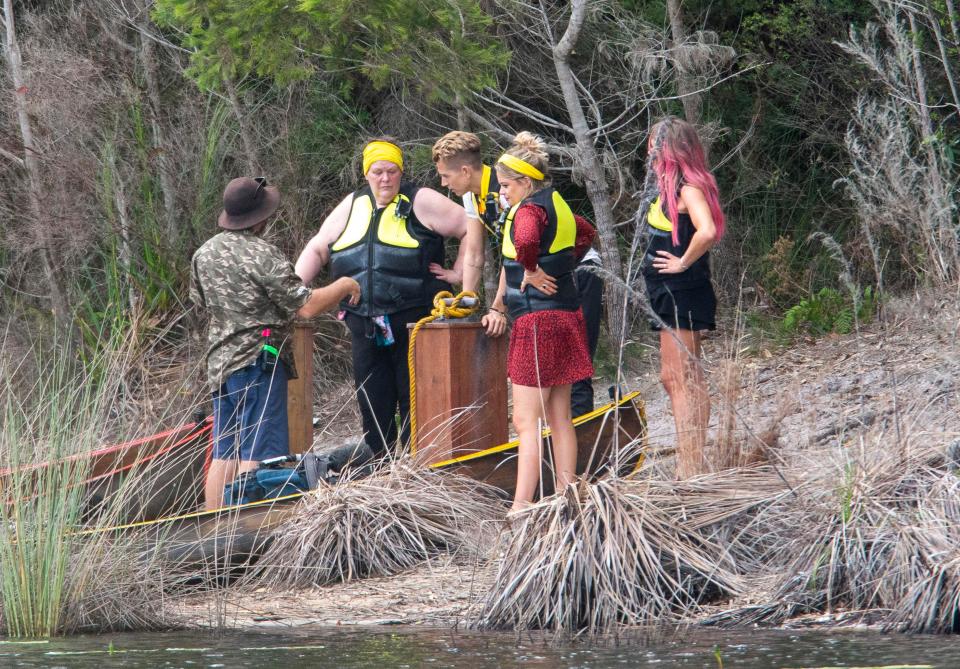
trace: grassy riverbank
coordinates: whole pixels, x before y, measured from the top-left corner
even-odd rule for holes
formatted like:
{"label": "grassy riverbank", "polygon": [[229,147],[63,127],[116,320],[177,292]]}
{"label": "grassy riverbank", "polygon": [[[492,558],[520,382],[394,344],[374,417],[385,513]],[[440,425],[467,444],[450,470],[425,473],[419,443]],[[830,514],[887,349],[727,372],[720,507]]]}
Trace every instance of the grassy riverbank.
{"label": "grassy riverbank", "polygon": [[133,370],[143,363],[141,343],[130,341],[106,345],[94,356],[79,363],[74,352],[60,346],[47,349],[38,344],[21,352],[23,357],[3,359],[0,401],[4,424],[0,432],[0,543],[0,620],[7,636],[32,638],[85,631],[148,630],[170,627],[164,607],[160,563],[131,537],[108,533],[78,533],[78,529],[116,525],[134,503],[140,503],[143,473],[134,462],[128,466],[127,479],[100,502],[90,495],[93,460],[86,455],[112,443],[142,435],[142,427],[124,417],[123,405],[136,401],[133,395],[139,379]]}

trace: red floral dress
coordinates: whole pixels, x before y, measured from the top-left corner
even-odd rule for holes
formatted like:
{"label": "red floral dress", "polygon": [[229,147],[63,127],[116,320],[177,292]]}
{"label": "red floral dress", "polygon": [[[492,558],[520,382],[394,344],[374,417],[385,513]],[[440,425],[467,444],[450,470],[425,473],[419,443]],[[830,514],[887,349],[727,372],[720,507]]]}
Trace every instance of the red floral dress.
{"label": "red floral dress", "polygon": [[[593,375],[593,368],[588,349],[585,325],[582,310],[575,311],[555,310],[537,311],[522,315],[512,324],[507,365],[509,377],[514,384],[532,387],[548,387],[570,384]],[[527,203],[518,209],[513,221],[514,242],[517,252],[517,261],[530,271],[536,270],[541,237],[548,224],[546,212],[539,206]],[[595,236],[595,230],[586,219],[575,215],[577,228],[575,252],[578,259],[583,257]]]}

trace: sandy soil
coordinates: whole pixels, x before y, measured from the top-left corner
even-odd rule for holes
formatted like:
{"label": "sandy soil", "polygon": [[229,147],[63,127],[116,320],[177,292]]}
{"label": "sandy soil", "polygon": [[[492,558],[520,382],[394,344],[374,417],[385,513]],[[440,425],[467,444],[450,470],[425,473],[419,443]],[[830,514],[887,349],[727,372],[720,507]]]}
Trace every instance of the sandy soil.
{"label": "sandy soil", "polygon": [[490,561],[454,556],[440,556],[411,571],[391,577],[371,578],[319,588],[280,592],[259,588],[226,590],[220,597],[203,596],[186,602],[183,612],[188,625],[201,627],[214,624],[222,614],[226,626],[269,628],[311,625],[405,625],[416,624],[449,626],[457,624],[466,610],[493,581],[494,570]]}
{"label": "sandy soil", "polygon": [[[783,350],[743,337],[733,346],[731,336],[713,336],[705,342],[705,358],[711,377],[715,405],[719,404],[716,376],[724,361],[734,360],[740,378],[736,393],[726,392],[737,412],[737,432],[745,443],[749,432],[760,433],[780,419],[780,447],[785,455],[819,445],[855,445],[860,438],[881,436],[894,448],[905,448],[919,440],[947,446],[960,438],[960,356],[958,352],[958,309],[950,300],[915,299],[888,304],[884,323],[874,322],[856,334],[803,341]],[[468,556],[444,556],[404,574],[293,592],[270,592],[263,588],[228,589],[215,596],[196,597],[179,607],[191,625],[213,624],[217,619],[228,626],[267,627],[307,625],[412,624],[455,625],[492,582],[494,561]],[[649,366],[632,375],[631,386],[642,391],[647,404],[652,451],[667,450],[674,440],[673,421],[655,369]],[[672,475],[672,461],[668,456],[650,459],[655,475]]]}

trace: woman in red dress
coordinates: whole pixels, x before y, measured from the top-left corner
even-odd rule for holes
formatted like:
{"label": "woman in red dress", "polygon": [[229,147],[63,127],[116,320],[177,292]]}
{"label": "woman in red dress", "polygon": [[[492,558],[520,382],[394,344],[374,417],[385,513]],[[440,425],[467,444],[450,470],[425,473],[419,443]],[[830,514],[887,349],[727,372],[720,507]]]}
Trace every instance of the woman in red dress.
{"label": "woman in red dress", "polygon": [[540,472],[540,423],[544,420],[551,427],[556,490],[574,481],[576,476],[577,444],[571,414],[571,384],[593,374],[574,273],[577,263],[587,251],[596,231],[587,220],[574,214],[560,195],[550,185],[547,154],[543,140],[528,132],[520,132],[496,166],[501,193],[511,207],[505,219],[502,245],[503,264],[498,292],[488,313],[482,319],[489,335],[498,336],[505,331],[508,314],[513,322],[508,357],[508,375],[512,382],[513,423],[519,437],[517,485],[512,512],[530,505],[537,488]]}

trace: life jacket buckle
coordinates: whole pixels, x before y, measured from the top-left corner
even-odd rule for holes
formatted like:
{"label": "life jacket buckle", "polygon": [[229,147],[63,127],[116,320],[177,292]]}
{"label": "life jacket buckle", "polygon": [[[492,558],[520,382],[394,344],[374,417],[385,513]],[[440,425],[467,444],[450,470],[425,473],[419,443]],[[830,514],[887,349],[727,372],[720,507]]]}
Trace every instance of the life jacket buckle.
{"label": "life jacket buckle", "polygon": [[398,195],[398,201],[395,208],[395,214],[396,218],[406,221],[412,210],[412,203],[410,199],[403,195]]}

